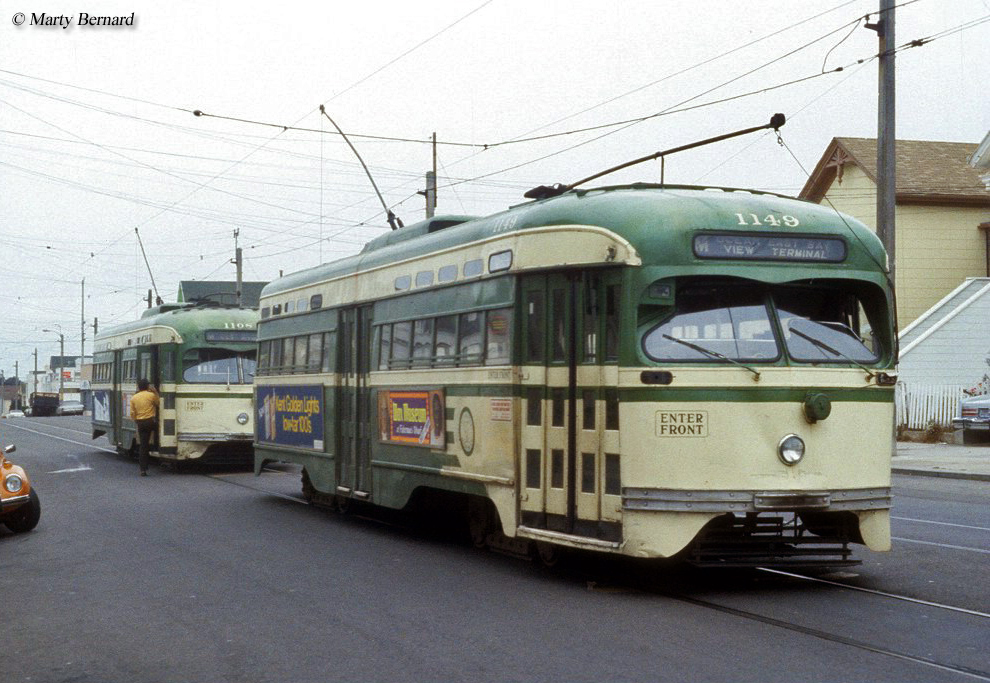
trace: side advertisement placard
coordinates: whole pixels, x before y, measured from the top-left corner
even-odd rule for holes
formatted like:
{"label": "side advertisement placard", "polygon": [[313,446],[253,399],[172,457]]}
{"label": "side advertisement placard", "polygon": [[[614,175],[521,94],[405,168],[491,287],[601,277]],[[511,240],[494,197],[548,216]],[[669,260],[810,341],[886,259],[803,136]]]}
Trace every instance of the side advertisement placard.
{"label": "side advertisement placard", "polygon": [[443,390],[408,390],[398,391],[380,390],[378,394],[379,431],[380,441],[384,442],[441,449],[445,447],[445,399]]}
{"label": "side advertisement placard", "polygon": [[322,385],[298,385],[294,386],[256,387],[256,437],[259,442],[318,450],[324,449],[323,389]]}
{"label": "side advertisement placard", "polygon": [[98,390],[93,392],[93,412],[92,417],[93,421],[98,422],[110,423],[111,419],[111,392],[104,390]]}

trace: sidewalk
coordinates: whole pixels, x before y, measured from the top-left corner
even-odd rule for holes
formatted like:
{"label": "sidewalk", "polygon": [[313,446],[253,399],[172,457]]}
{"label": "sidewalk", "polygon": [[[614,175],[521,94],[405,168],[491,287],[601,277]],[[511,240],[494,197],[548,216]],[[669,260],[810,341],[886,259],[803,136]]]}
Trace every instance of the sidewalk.
{"label": "sidewalk", "polygon": [[898,442],[895,456],[892,462],[892,472],[898,474],[965,479],[990,482],[990,445],[969,446],[949,444],[932,444],[908,442]]}

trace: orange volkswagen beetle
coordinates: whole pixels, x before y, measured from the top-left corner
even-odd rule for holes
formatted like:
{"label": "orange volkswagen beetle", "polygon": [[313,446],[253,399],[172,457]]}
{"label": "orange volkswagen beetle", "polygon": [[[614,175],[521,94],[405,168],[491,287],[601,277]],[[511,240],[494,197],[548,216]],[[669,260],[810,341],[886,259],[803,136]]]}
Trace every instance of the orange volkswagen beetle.
{"label": "orange volkswagen beetle", "polygon": [[39,521],[41,511],[39,495],[31,485],[24,469],[10,461],[7,456],[16,450],[15,446],[11,445],[4,448],[0,454],[0,520],[11,532],[18,533],[30,531],[35,528]]}

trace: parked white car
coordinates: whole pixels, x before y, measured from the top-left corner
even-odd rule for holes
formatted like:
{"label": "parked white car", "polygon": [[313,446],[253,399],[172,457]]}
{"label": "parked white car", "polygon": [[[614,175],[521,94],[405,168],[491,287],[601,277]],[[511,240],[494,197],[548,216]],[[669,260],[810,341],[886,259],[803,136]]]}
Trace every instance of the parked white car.
{"label": "parked white car", "polygon": [[964,398],[960,403],[960,416],[953,419],[953,427],[957,429],[963,429],[963,439],[966,444],[984,443],[990,441],[990,396],[986,395]]}
{"label": "parked white car", "polygon": [[83,403],[76,401],[64,401],[56,409],[55,415],[84,415],[84,407]]}

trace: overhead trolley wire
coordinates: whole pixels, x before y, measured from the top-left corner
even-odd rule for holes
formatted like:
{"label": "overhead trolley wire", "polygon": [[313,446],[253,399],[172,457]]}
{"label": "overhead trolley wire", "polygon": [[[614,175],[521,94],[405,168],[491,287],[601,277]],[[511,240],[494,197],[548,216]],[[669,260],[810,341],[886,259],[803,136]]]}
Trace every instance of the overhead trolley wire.
{"label": "overhead trolley wire", "polygon": [[[592,131],[617,126],[621,127],[537,158],[465,180],[443,186],[448,187],[494,176],[554,157],[611,135],[648,120],[720,104],[787,87],[844,71],[849,68],[871,62],[883,56],[922,46],[941,38],[966,30],[990,21],[990,14],[923,39],[913,40],[885,52],[871,55],[832,69],[742,93],[685,107],[677,105],[653,114],[623,121],[589,127],[582,129],[532,138],[523,141],[542,139],[575,133]],[[678,104],[689,102],[759,70],[770,64],[794,53],[793,51],[783,56],[684,101]],[[910,0],[909,4],[920,0]]]}

